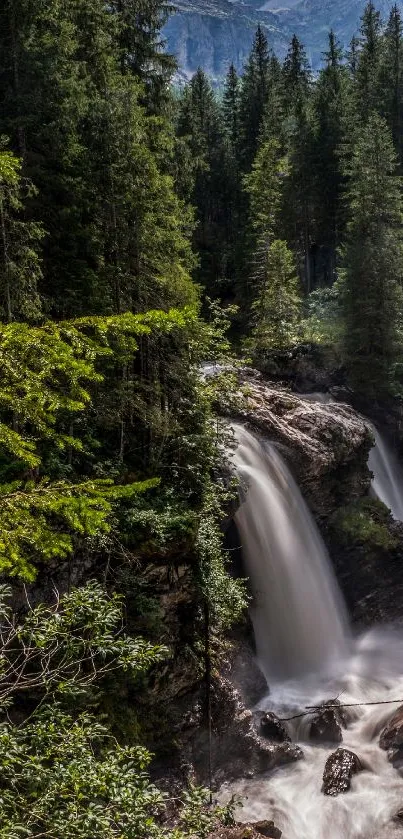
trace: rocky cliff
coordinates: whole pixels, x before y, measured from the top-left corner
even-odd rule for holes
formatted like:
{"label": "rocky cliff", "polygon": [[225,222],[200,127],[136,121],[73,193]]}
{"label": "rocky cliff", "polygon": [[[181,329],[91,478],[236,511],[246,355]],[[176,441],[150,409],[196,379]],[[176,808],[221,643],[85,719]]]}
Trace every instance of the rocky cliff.
{"label": "rocky cliff", "polygon": [[[259,23],[264,27],[271,47],[280,58],[284,56],[289,41],[294,31],[305,44],[311,64],[315,71],[320,66],[330,27],[335,30],[343,46],[347,47],[354,33],[358,32],[360,19],[366,0],[340,0],[336,3],[329,0],[251,0],[176,0],[177,12],[169,21],[165,29],[168,50],[177,56],[181,78],[188,78],[200,66],[217,82],[221,81],[232,61],[240,71],[249,52],[254,31]],[[376,6],[386,19],[392,5],[386,0],[377,0]],[[398,5],[403,8],[403,1],[399,0]]]}

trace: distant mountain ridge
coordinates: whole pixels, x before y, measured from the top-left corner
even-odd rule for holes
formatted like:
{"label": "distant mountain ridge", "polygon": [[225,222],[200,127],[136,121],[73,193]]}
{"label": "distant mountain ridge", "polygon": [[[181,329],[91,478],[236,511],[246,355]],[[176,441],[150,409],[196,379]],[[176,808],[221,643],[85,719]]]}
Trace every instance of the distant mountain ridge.
{"label": "distant mountain ridge", "polygon": [[[295,32],[304,43],[313,69],[317,69],[320,65],[323,52],[326,48],[327,34],[330,28],[334,29],[343,46],[347,47],[353,35],[358,31],[360,18],[367,0],[178,0],[174,1],[177,11],[169,20],[164,33],[169,51],[177,56],[181,77],[188,78],[201,66],[215,82],[221,81],[232,61],[241,71],[249,53],[254,33],[259,22],[264,27],[271,47],[280,58],[284,57],[290,39]],[[390,0],[379,0],[375,4],[385,19],[388,15],[393,4]],[[403,0],[398,0],[398,5],[403,9]]]}

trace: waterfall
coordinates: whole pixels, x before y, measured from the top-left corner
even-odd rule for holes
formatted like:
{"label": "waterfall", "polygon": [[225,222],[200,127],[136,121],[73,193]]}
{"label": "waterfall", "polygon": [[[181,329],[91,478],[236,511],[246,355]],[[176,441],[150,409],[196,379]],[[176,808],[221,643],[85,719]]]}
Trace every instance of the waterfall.
{"label": "waterfall", "polygon": [[399,463],[394,453],[388,446],[383,438],[373,425],[372,429],[375,439],[375,445],[370,453],[368,464],[373,476],[372,489],[377,498],[383,502],[391,511],[394,518],[403,522],[403,473]]}
{"label": "waterfall", "polygon": [[249,577],[253,595],[252,616],[259,662],[268,681],[300,677],[310,673],[322,673],[346,656],[349,644],[345,610],[324,544],[299,490],[283,460],[274,446],[262,444],[242,426],[236,426],[234,430],[238,444],[234,460],[239,476],[247,485],[246,496],[237,513],[235,520],[240,534],[246,573]]}

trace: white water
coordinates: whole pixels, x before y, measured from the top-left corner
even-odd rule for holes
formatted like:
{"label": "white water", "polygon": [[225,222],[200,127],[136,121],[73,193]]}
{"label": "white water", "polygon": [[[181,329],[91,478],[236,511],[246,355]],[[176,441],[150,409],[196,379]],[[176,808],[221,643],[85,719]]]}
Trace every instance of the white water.
{"label": "white water", "polygon": [[396,704],[357,707],[350,710],[348,728],[343,733],[343,745],[357,754],[365,769],[353,779],[351,791],[334,798],[325,797],[320,790],[326,758],[336,749],[309,744],[309,716],[289,723],[292,738],[301,744],[305,756],[304,760],[266,776],[240,782],[222,790],[220,796],[222,802],[235,793],[243,799],[243,808],[237,814],[242,821],[272,819],[283,832],[283,839],[389,839],[403,836],[403,829],[391,820],[403,806],[403,778],[388,762],[378,744],[381,728],[403,701],[403,631],[396,628],[374,629],[352,642],[345,627],[344,609],[325,549],[299,491],[277,451],[272,447],[265,448],[243,428],[236,427],[236,435],[239,441],[235,462],[239,473],[249,485],[245,502],[238,512],[236,521],[242,538],[243,552],[254,595],[253,619],[259,659],[270,684],[270,694],[260,705],[260,709],[273,710],[281,717],[292,716],[309,706],[338,696],[343,703],[360,703],[396,700]]}
{"label": "white water", "polygon": [[261,704],[261,708],[274,711],[281,717],[291,716],[305,707],[339,695],[342,703],[399,699],[396,705],[384,705],[350,709],[351,720],[343,734],[343,745],[357,754],[366,770],[353,778],[351,790],[334,798],[324,796],[321,791],[323,771],[327,758],[337,747],[323,747],[311,745],[308,740],[309,717],[289,724],[291,736],[301,745],[305,759],[273,774],[239,782],[222,791],[221,798],[227,801],[229,792],[241,797],[244,806],[236,814],[241,821],[257,821],[271,818],[283,832],[283,839],[387,839],[403,834],[391,821],[403,804],[403,779],[387,760],[387,755],[378,746],[379,732],[395,710],[403,703],[403,636],[392,630],[377,630],[368,633],[356,642],[354,653],[345,660],[345,675],[324,681],[308,679],[282,685],[274,684],[271,694]]}
{"label": "white water", "polygon": [[269,682],[275,677],[284,679],[333,669],[338,660],[343,660],[347,654],[349,642],[346,614],[325,547],[310,513],[286,465],[274,447],[264,446],[240,425],[234,430],[239,444],[235,454],[235,464],[239,474],[247,483],[246,499],[239,509],[235,519],[240,534],[246,571],[250,579],[253,596],[252,616],[259,662]]}
{"label": "white water", "polygon": [[368,464],[374,476],[372,487],[374,493],[391,511],[394,518],[403,522],[403,472],[395,454],[394,454],[376,428],[372,426],[372,430],[375,438],[375,445],[370,453]]}

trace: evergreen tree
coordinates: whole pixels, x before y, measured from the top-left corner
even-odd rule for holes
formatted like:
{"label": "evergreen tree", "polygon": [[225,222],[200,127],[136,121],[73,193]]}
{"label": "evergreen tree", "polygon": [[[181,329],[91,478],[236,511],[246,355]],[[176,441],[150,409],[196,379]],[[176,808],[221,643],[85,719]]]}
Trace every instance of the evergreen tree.
{"label": "evergreen tree", "polygon": [[284,104],[285,112],[292,114],[295,108],[307,99],[311,81],[311,75],[308,61],[304,47],[296,35],[294,35],[284,62],[283,69],[283,82]]}
{"label": "evergreen tree", "polygon": [[361,24],[360,49],[356,75],[358,100],[358,106],[363,118],[367,119],[370,113],[379,107],[379,97],[378,78],[381,47],[381,37],[382,27],[380,14],[376,9],[374,4],[371,0],[367,4],[363,14]]}
{"label": "evergreen tree", "polygon": [[25,221],[23,213],[23,202],[32,190],[32,185],[22,180],[21,173],[21,162],[9,152],[0,150],[0,313],[9,323],[14,319],[22,319],[36,320],[40,314],[40,301],[37,288],[41,275],[38,247],[43,236],[43,231],[37,224]]}
{"label": "evergreen tree", "polygon": [[182,99],[178,125],[179,135],[187,139],[194,165],[194,185],[192,193],[192,202],[196,209],[197,226],[195,232],[194,241],[200,257],[200,267],[197,279],[215,295],[220,280],[226,275],[226,263],[227,249],[225,241],[227,226],[225,200],[227,169],[227,150],[221,112],[208,78],[202,70],[198,70],[185,90]]}
{"label": "evergreen tree", "polygon": [[379,82],[380,110],[391,129],[400,164],[403,163],[402,111],[403,105],[403,23],[399,8],[396,4],[392,9],[382,42],[382,47],[380,61]]}
{"label": "evergreen tree", "polygon": [[299,287],[299,279],[297,275],[294,258],[286,243],[280,240],[274,240],[270,245],[267,251],[257,300],[252,304],[252,319],[253,327],[251,337],[248,342],[248,346],[259,359],[271,350],[281,350],[288,347],[297,340],[297,329],[301,314],[301,299]]}
{"label": "evergreen tree", "polygon": [[173,9],[173,5],[165,0],[112,0],[108,5],[108,9],[117,16],[119,50],[122,73],[127,71],[143,82],[146,91],[145,102],[149,110],[154,113],[158,112],[165,107],[169,99],[168,86],[176,66],[175,61],[166,51],[164,42],[161,37],[161,31]]}
{"label": "evergreen tree", "polygon": [[244,177],[244,188],[249,200],[248,216],[247,259],[246,285],[241,294],[249,307],[256,298],[265,280],[267,269],[267,255],[271,244],[279,232],[279,217],[281,205],[283,182],[287,172],[287,166],[286,159],[282,158],[279,143],[272,139],[261,146],[252,167],[250,174]]}
{"label": "evergreen tree", "polygon": [[259,24],[254,40],[251,52],[244,71],[240,103],[240,157],[243,171],[249,171],[258,149],[260,135],[262,130],[270,83],[270,55],[267,38],[261,26]]}
{"label": "evergreen tree", "polygon": [[357,391],[375,399],[382,398],[390,387],[394,366],[398,356],[397,335],[401,303],[401,285],[403,276],[402,217],[402,196],[400,179],[396,173],[396,156],[390,131],[380,115],[372,114],[354,147],[348,174],[350,181],[348,196],[349,217],[346,244],[343,250],[343,276],[346,359],[351,383]]}
{"label": "evergreen tree", "polygon": [[345,136],[346,117],[351,90],[346,69],[342,64],[342,50],[332,30],[329,34],[329,46],[325,56],[325,67],[321,72],[314,89],[312,105],[313,113],[313,142],[314,214],[315,224],[314,239],[317,245],[313,267],[313,285],[331,283],[335,275],[337,250],[341,240],[342,230],[342,209],[341,204],[343,177],[340,149]]}
{"label": "evergreen tree", "polygon": [[223,103],[222,108],[224,125],[235,157],[239,140],[240,121],[239,117],[240,97],[240,81],[236,70],[233,64],[231,64],[225,80],[223,95]]}

